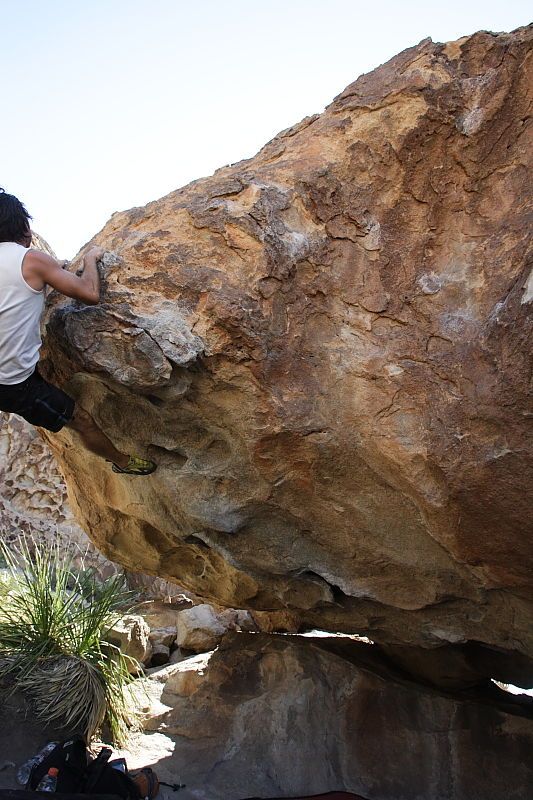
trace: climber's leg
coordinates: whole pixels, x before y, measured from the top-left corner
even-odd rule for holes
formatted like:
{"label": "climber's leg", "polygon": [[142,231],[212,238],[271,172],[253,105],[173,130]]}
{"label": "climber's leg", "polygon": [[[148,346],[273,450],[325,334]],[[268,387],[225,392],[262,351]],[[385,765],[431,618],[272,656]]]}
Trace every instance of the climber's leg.
{"label": "climber's leg", "polygon": [[66,425],[78,433],[87,449],[113,463],[113,472],[131,475],[148,475],[155,471],[156,466],[154,462],[123,453],[116,449],[108,437],[99,429],[91,416],[80,407],[76,405],[72,419]]}
{"label": "climber's leg", "polygon": [[131,475],[148,475],[156,469],[156,463],[123,453],[116,449],[112,442],[98,427],[91,416],[83,409],[79,407],[71,397],[62,390],[46,381],[36,368],[32,374],[21,383],[10,385],[0,385],[0,411],[17,414],[36,427],[42,427],[53,433],[58,433],[63,427],[68,427],[77,432],[86,448],[95,454],[113,463],[113,471]]}
{"label": "climber's leg", "polygon": [[78,405],[76,405],[72,419],[66,423],[66,426],[76,431],[79,435],[86,448],[91,452],[103,458],[116,464],[122,468],[127,467],[129,456],[117,450],[108,437],[99,429],[91,416]]}
{"label": "climber's leg", "polygon": [[21,416],[34,426],[44,428],[49,431],[56,433],[71,421],[75,408],[75,401],[59,388],[47,382],[40,374],[37,367],[34,372],[22,382],[16,384],[0,386],[0,410]]}

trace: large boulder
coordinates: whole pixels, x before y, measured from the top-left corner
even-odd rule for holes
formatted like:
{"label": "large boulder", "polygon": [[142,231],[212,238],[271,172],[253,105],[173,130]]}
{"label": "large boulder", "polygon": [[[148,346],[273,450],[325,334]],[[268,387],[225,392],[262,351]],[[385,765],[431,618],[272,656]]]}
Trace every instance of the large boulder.
{"label": "large boulder", "polygon": [[288,636],[270,637],[263,634],[230,634],[215,653],[197,656],[154,673],[141,693],[145,710],[145,745],[151,736],[166,735],[173,753],[158,764],[164,771],[164,780],[185,782],[193,797],[208,797],[213,800],[248,797],[295,797],[342,789],[380,800],[530,800],[533,771],[529,755],[533,740],[533,708],[529,717],[514,715],[487,700],[459,698],[420,688],[411,682],[376,673],[333,654],[308,641]]}
{"label": "large boulder", "polygon": [[50,439],[66,477],[79,520],[104,554],[127,567],[171,579],[202,597],[234,608],[295,611],[300,624],[365,634],[382,643],[426,648],[475,640],[512,659],[514,651],[532,656],[531,600],[533,580],[530,511],[531,462],[528,458],[527,338],[533,292],[527,257],[530,142],[526,122],[532,28],[505,34],[480,33],[444,45],[425,40],[347,87],[326,110],[279,134],[253,158],[224,168],[142,208],[115,214],[93,241],[110,251],[104,260],[103,303],[92,308],[56,297],[48,314],[46,374],[75,396],[120,449],[153,457],[160,466],[150,478],[115,476],[104,461],[88,454],[69,430]]}

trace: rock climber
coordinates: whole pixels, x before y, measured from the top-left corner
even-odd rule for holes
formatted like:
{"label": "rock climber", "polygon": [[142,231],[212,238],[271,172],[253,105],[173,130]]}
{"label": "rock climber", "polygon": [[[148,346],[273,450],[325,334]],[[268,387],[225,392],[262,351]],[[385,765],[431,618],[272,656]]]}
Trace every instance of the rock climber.
{"label": "rock climber", "polygon": [[76,431],[87,449],[111,462],[113,471],[129,475],[148,475],[157,468],[154,462],[121,452],[98,427],[92,417],[84,409],[62,390],[48,383],[40,374],[37,366],[41,344],[40,321],[45,299],[45,288],[49,286],[67,296],[91,305],[97,304],[100,299],[100,280],[97,263],[104,253],[102,247],[94,247],[85,254],[81,275],[73,274],[65,269],[66,262],[61,263],[44,253],[31,248],[30,216],[20,201],[0,188],[0,410],[21,416],[33,425],[55,433],[66,427]]}

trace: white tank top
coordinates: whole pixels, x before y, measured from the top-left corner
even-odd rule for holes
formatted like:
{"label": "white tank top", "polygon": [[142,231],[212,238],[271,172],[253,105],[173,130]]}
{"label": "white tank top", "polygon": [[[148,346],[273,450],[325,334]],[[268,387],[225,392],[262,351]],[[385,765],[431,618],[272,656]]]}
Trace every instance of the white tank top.
{"label": "white tank top", "polygon": [[38,291],[29,286],[22,274],[22,262],[29,249],[12,242],[0,242],[0,384],[9,385],[20,383],[32,374],[39,359],[39,352],[41,345],[40,320],[44,304],[44,290]]}

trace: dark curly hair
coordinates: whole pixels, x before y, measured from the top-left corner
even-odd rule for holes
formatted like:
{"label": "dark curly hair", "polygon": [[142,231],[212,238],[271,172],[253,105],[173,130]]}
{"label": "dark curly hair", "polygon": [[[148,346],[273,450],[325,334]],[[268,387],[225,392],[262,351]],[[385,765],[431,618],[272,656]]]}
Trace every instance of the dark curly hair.
{"label": "dark curly hair", "polygon": [[30,230],[29,220],[32,219],[25,207],[15,196],[8,194],[0,186],[0,242],[22,242],[28,234]]}

